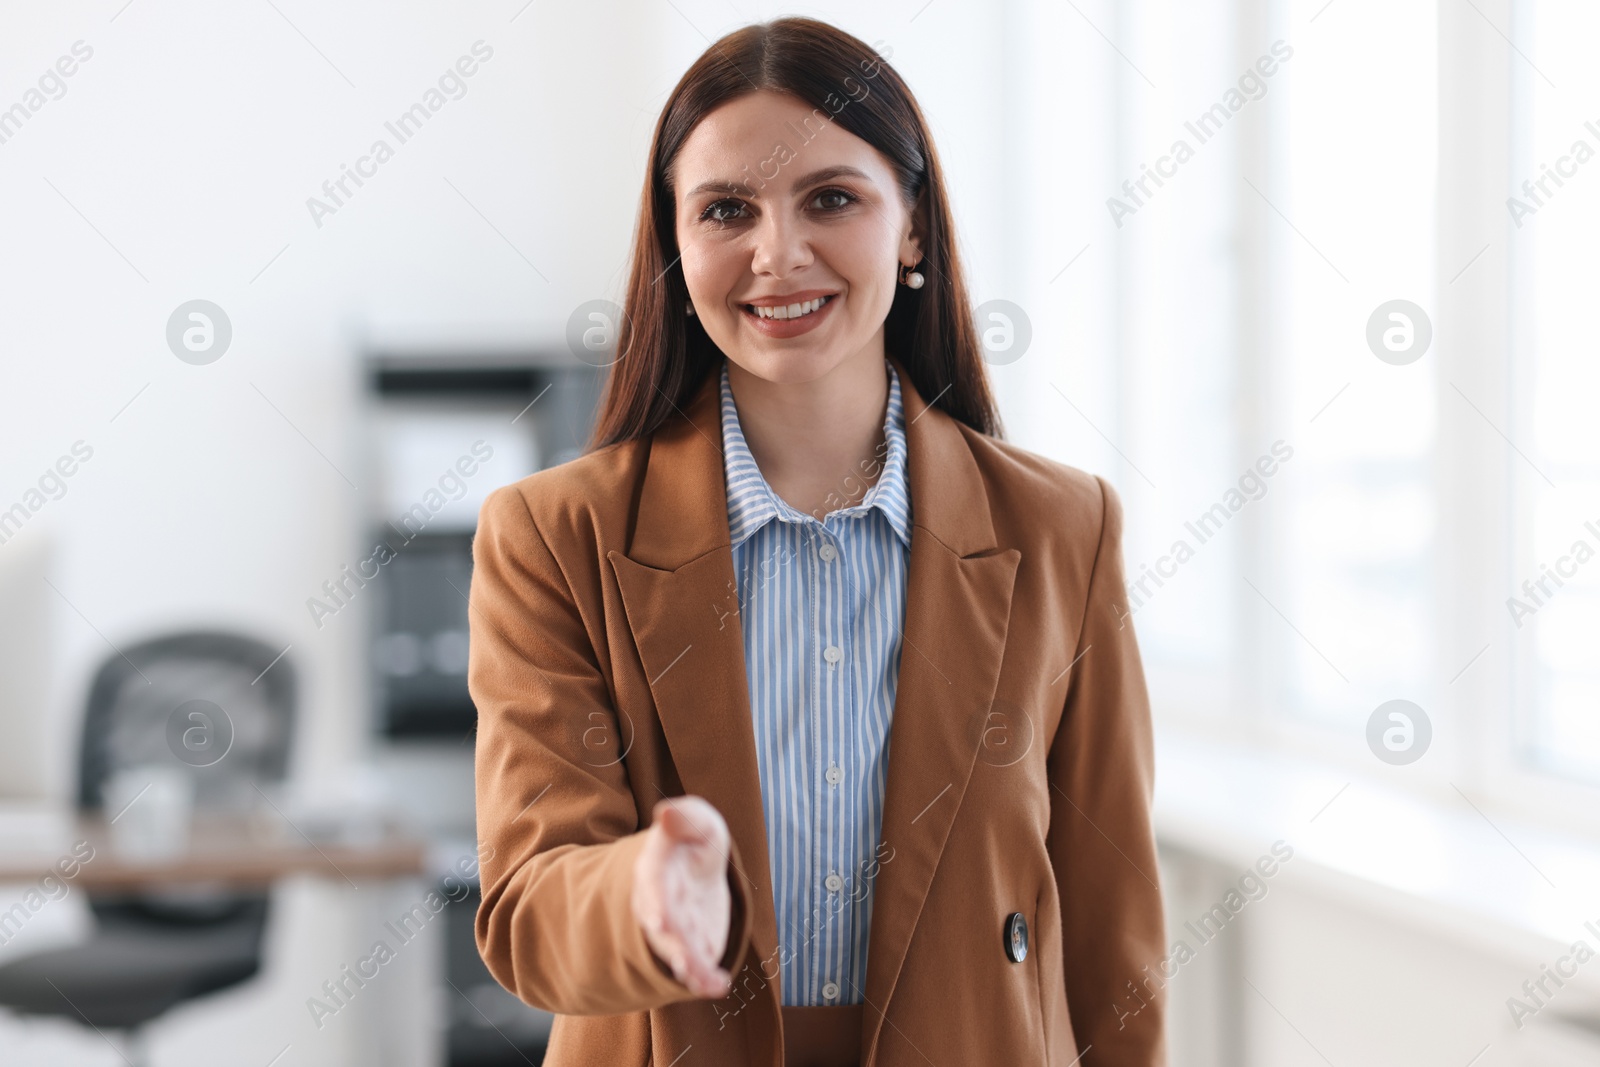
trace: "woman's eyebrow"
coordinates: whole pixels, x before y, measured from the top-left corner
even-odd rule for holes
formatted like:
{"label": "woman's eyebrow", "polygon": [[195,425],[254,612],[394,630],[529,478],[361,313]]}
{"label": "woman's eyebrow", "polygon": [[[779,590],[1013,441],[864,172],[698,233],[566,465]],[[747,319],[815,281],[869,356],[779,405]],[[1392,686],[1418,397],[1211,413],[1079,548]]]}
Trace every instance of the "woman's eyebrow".
{"label": "woman's eyebrow", "polygon": [[[835,165],[822,168],[801,176],[792,183],[796,187],[802,187],[842,177],[851,177],[870,181],[869,175],[857,168],[847,165]],[[704,182],[694,188],[689,195],[694,196],[709,192],[741,195],[759,199],[760,193],[750,188],[747,183],[723,179]],[[769,182],[775,179],[765,179]]]}

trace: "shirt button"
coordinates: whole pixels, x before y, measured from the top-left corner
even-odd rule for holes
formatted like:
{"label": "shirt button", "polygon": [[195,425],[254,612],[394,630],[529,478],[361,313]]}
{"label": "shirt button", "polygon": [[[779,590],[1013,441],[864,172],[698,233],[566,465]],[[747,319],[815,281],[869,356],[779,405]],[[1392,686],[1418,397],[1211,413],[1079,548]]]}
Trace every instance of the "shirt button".
{"label": "shirt button", "polygon": [[838,893],[843,887],[843,878],[837,873],[830,873],[825,880],[825,886],[830,893]]}
{"label": "shirt button", "polygon": [[837,555],[837,551],[831,543],[824,543],[819,550],[819,555],[823,561],[833,561]]}
{"label": "shirt button", "polygon": [[842,651],[837,645],[831,645],[826,647],[823,654],[826,661],[830,663],[837,663],[842,657]]}
{"label": "shirt button", "polygon": [[822,988],[822,995],[824,999],[829,1001],[837,999],[840,993],[840,988],[838,984],[830,981],[824,984]]}
{"label": "shirt button", "polygon": [[835,765],[828,767],[825,773],[825,779],[830,786],[837,786],[842,779],[843,775],[842,769]]}

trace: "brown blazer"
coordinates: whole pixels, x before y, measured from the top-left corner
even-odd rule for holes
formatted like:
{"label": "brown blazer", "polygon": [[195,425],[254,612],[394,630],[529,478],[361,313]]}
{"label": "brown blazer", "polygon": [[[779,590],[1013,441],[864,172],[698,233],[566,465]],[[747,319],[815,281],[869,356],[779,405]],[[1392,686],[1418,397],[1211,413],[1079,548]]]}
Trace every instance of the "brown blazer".
{"label": "brown blazer", "polygon": [[[471,594],[470,691],[479,711],[475,778],[482,892],[476,939],[491,974],[525,1002],[557,1013],[547,1065],[781,1065],[779,951],[726,508],[717,374],[710,373],[685,408],[649,438],[614,444],[494,491],[481,510]],[[1164,1067],[1163,918],[1151,814],[1153,755],[1147,689],[1124,599],[1120,500],[1105,480],[975,432],[925,401],[897,359],[901,379],[914,527],[864,995],[863,1065]],[[725,960],[735,991],[717,1002],[695,998],[652,952],[631,913],[632,866],[655,802],[685,793],[707,797],[731,829],[732,936]],[[1025,917],[1031,943],[1021,963],[1009,960],[1001,934],[1011,912]]]}

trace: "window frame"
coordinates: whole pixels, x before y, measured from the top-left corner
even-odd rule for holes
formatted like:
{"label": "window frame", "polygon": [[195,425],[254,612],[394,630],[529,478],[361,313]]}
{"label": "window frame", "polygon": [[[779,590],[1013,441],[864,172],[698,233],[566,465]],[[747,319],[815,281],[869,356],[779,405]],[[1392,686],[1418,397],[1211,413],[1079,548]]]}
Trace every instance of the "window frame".
{"label": "window frame", "polygon": [[[1158,708],[1157,726],[1310,759],[1450,804],[1472,803],[1489,819],[1499,813],[1600,841],[1600,786],[1533,765],[1519,746],[1521,716],[1534,713],[1533,641],[1516,639],[1503,609],[1507,592],[1532,558],[1532,473],[1500,435],[1523,441],[1530,422],[1530,344],[1524,246],[1519,248],[1504,202],[1520,180],[1518,146],[1530,103],[1519,67],[1528,63],[1497,31],[1502,30],[1526,53],[1526,24],[1538,0],[1482,0],[1478,6],[1437,3],[1438,143],[1431,308],[1435,331],[1431,352],[1437,419],[1432,451],[1431,492],[1435,517],[1431,585],[1433,744],[1418,763],[1398,768],[1379,765],[1350,730],[1291,716],[1276,700],[1272,663],[1294,634],[1275,634],[1247,601],[1231,618],[1233,653],[1220,691],[1199,695],[1187,706]],[[1234,467],[1254,457],[1244,451],[1275,436],[1273,411],[1285,411],[1269,358],[1287,336],[1289,315],[1283,300],[1281,220],[1245,209],[1237,215],[1237,348],[1232,372],[1240,384],[1232,442]],[[1270,134],[1284,100],[1269,96],[1259,114],[1242,115],[1234,163],[1247,174],[1283,176],[1287,155]],[[1236,60],[1261,41],[1290,40],[1307,29],[1287,0],[1238,0]],[[1253,507],[1239,529],[1234,562],[1254,557],[1275,571],[1286,554],[1272,517]],[[1122,71],[1112,77],[1117,95],[1140,91]],[[1125,461],[1118,461],[1124,485],[1138,478]],[[1119,357],[1129,355],[1118,330]]]}

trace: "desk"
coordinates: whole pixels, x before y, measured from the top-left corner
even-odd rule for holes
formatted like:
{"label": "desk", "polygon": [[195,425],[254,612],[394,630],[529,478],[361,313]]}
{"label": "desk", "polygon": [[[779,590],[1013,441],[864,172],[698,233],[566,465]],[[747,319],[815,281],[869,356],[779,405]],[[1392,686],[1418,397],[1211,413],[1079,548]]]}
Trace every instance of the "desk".
{"label": "desk", "polygon": [[[181,855],[155,861],[131,859],[117,854],[103,818],[78,818],[73,824],[68,845],[87,840],[94,853],[68,881],[83,889],[138,889],[189,883],[237,886],[262,886],[287,875],[310,874],[338,880],[389,879],[423,875],[427,870],[427,845],[419,839],[397,834],[366,842],[318,842],[278,824],[249,819],[198,816],[193,826],[189,849]],[[34,882],[47,875],[61,876],[55,864],[63,858],[71,859],[68,849],[52,853],[35,849],[0,854],[0,884]]]}
{"label": "desk", "polygon": [[[422,840],[399,833],[340,841],[318,833],[308,819],[297,819],[309,838],[271,810],[251,818],[196,813],[188,850],[167,860],[139,861],[117,854],[103,818],[82,818],[62,805],[0,803],[0,884],[19,902],[12,921],[0,904],[0,942],[13,933],[12,956],[61,947],[92,936],[95,922],[87,902],[92,894],[173,893],[180,902],[186,889],[272,889],[271,911],[262,946],[262,969],[249,983],[163,1021],[152,1031],[158,1061],[196,1063],[219,1062],[218,1049],[246,1050],[263,1065],[291,1045],[294,1049],[280,1061],[328,1067],[426,1067],[443,1061],[444,1010],[449,1003],[441,995],[445,925],[440,915],[401,941],[389,928],[437,890],[438,859]],[[0,1015],[0,1062],[21,1045],[37,1050],[39,1062],[64,1062],[100,1043],[99,1036],[46,1030]],[[315,1018],[307,1012],[307,997],[327,998],[323,983],[340,980],[382,938],[395,952],[377,979],[340,1004],[336,1016]],[[67,878],[57,865],[64,860],[77,869]]]}

